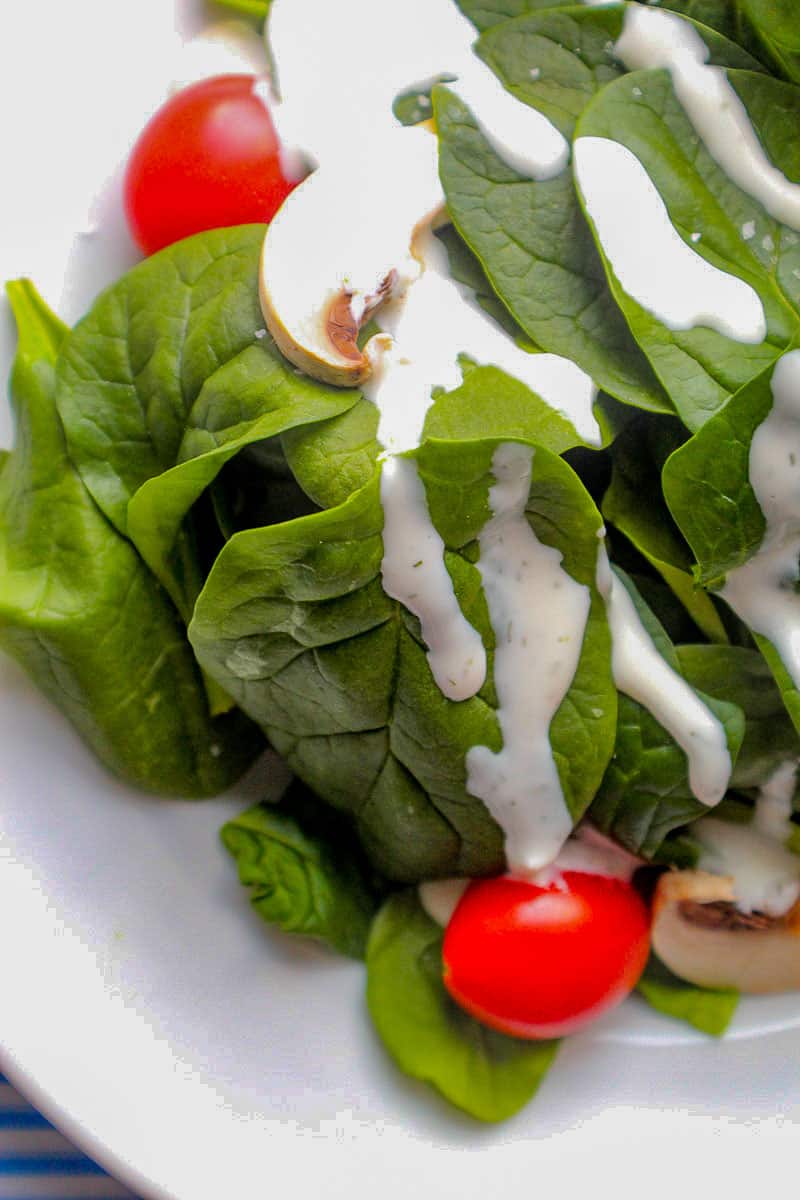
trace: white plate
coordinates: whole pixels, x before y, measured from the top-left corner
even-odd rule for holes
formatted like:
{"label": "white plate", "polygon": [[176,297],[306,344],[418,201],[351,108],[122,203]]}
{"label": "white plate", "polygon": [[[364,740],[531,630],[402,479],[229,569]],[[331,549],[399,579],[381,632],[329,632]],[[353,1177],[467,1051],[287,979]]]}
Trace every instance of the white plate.
{"label": "white plate", "polygon": [[[194,805],[144,799],[108,777],[11,662],[0,660],[0,1066],[75,1139],[144,1195],[196,1200],[257,1195],[285,1186],[293,1197],[350,1197],[374,1191],[389,1200],[412,1191],[477,1200],[503,1184],[534,1189],[556,1166],[562,1194],[605,1178],[619,1196],[696,1194],[703,1185],[743,1197],[773,1177],[794,1178],[800,1101],[800,1016],[796,997],[746,1002],[727,1041],[716,1043],[692,1036],[633,1000],[590,1033],[569,1042],[536,1100],[517,1119],[491,1130],[461,1118],[390,1067],[366,1020],[362,967],[268,933],[252,914],[217,841],[217,829],[262,786],[253,776],[228,799]],[[80,315],[97,291],[136,259],[120,219],[118,166],[130,141],[176,71],[176,22],[185,30],[200,17],[188,4],[176,14],[161,0],[138,0],[135,8],[100,0],[11,5],[0,41],[0,102],[5,170],[0,197],[0,274],[29,274],[68,321]],[[14,345],[6,306],[0,310],[0,371],[5,377]],[[1,442],[11,441],[7,413],[3,410]]]}

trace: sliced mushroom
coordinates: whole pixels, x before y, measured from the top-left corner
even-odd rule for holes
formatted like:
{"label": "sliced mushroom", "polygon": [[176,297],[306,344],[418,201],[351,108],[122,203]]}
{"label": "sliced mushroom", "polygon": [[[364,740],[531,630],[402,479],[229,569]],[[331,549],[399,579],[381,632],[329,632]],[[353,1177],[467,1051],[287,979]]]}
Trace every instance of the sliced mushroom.
{"label": "sliced mushroom", "polygon": [[356,343],[360,329],[379,306],[400,294],[418,276],[420,267],[413,254],[416,231],[436,221],[443,211],[443,198],[438,175],[437,142],[425,129],[400,127],[379,146],[354,145],[352,162],[318,169],[291,193],[271,223],[264,242],[260,272],[260,298],[266,324],[282,353],[306,374],[338,386],[357,386],[371,373],[371,361]]}
{"label": "sliced mushroom", "polygon": [[698,871],[681,871],[663,874],[654,895],[652,941],[656,954],[674,974],[697,985],[712,988],[730,988],[753,994],[782,992],[800,989],[800,901],[783,917],[772,917],[760,913],[746,914],[736,908],[733,878]]}

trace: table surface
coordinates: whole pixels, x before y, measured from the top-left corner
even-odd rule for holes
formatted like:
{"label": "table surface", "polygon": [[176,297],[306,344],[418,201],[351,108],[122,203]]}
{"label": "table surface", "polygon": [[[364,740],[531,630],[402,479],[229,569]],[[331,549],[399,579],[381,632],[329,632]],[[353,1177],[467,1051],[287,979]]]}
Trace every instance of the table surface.
{"label": "table surface", "polygon": [[0,1200],[136,1200],[134,1194],[104,1172],[102,1168],[73,1145],[21,1096],[0,1073]]}

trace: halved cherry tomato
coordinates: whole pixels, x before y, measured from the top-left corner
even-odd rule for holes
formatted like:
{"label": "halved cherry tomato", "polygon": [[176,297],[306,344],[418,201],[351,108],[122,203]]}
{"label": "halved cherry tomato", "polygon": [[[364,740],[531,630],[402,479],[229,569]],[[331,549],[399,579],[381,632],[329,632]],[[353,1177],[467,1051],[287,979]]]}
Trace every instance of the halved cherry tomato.
{"label": "halved cherry tomato", "polygon": [[445,986],[456,1001],[484,1023],[503,1032],[525,1038],[551,1038],[574,1032],[624,999],[634,987],[648,958],[650,919],[647,906],[632,885],[619,879],[569,870],[546,886],[509,877],[475,881],[466,889],[446,929],[443,949]]}
{"label": "halved cherry tomato", "polygon": [[280,160],[280,146],[270,114],[254,90],[257,79],[254,75],[224,75],[202,80],[178,91],[155,113],[137,140],[128,162],[124,184],[125,209],[132,235],[147,255],[192,233],[221,226],[269,221],[298,180],[285,177]]}

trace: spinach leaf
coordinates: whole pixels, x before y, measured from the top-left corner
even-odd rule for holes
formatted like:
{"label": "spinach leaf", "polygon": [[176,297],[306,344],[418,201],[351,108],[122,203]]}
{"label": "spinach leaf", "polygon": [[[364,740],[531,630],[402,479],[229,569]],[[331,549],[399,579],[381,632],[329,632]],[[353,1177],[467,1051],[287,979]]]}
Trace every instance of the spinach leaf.
{"label": "spinach leaf", "polygon": [[763,539],[766,523],[749,480],[749,452],[754,433],[770,412],[773,404],[771,381],[774,368],[770,367],[730,399],[724,407],[667,460],[662,474],[664,494],[672,515],[692,549],[697,561],[697,578],[706,586],[719,585],[728,571],[746,562],[758,549]]}
{"label": "spinach leaf", "polygon": [[143,482],[130,498],[127,510],[127,531],[143,558],[168,591],[188,623],[203,573],[186,573],[185,564],[195,562],[191,546],[193,531],[185,517],[222,468],[245,448],[291,428],[324,421],[349,409],[359,398],[358,392],[326,386],[298,373],[283,359],[267,333],[258,340],[244,349],[235,359],[220,367],[205,381],[187,418],[175,465]]}
{"label": "spinach leaf", "polygon": [[[757,58],[763,57],[763,47],[742,8],[750,0],[669,0],[658,4],[659,9],[677,13],[722,35],[745,49]],[[575,0],[459,0],[459,6],[481,32],[512,18],[546,9],[576,8]],[[795,0],[786,0],[791,6]]]}
{"label": "spinach leaf", "polygon": [[[610,263],[605,260],[609,284],[636,337],[689,429],[695,431],[736,391],[774,361],[800,332],[800,276],[791,275],[800,262],[800,237],[768,216],[762,206],[735,186],[719,168],[697,136],[673,90],[669,74],[664,71],[639,71],[608,85],[589,105],[578,122],[577,135],[614,139],[627,147],[640,161],[664,200],[674,227],[696,252],[724,271],[747,282],[760,297],[767,318],[767,339],[760,345],[744,345],[702,325],[683,332],[672,331],[623,291]],[[771,161],[792,180],[800,180],[800,148],[791,133],[800,118],[800,90],[764,75],[730,69],[727,76],[744,105]]]}
{"label": "spinach leaf", "polygon": [[[569,138],[574,133],[576,121],[586,106],[605,85],[625,74],[627,68],[614,57],[613,45],[621,35],[628,5],[619,3],[593,7],[560,7],[528,14],[494,27],[478,40],[476,50],[513,94],[543,113]],[[707,45],[710,63],[747,70],[762,70],[760,63],[740,47],[712,29],[698,26],[697,31]]]}
{"label": "spinach leaf", "polygon": [[451,217],[460,234],[478,258],[494,290],[530,339],[544,350],[569,357],[590,374],[601,387],[621,400],[657,411],[671,411],[671,407],[634,342],[607,289],[601,265],[576,201],[569,171],[542,183],[523,178],[499,159],[482,134],[469,111],[453,93],[440,86],[433,94],[440,149],[440,172]]}
{"label": "spinach leaf", "polygon": [[58,365],[56,402],[65,427],[70,454],[96,504],[122,533],[127,531],[127,502],[145,481],[177,463],[189,413],[209,377],[226,364],[235,370],[237,360],[256,344],[263,323],[258,296],[257,270],[265,226],[254,225],[208,231],[174,244],[136,266],[102,294],[65,343]]}
{"label": "spinach leaf", "polygon": [[772,61],[786,78],[800,83],[800,28],[795,0],[739,0],[739,4],[743,7],[752,27],[755,36]]}
{"label": "spinach leaf", "polygon": [[632,421],[614,444],[611,451],[613,465],[612,480],[603,500],[602,513],[606,520],[624,534],[664,580],[681,602],[697,626],[711,641],[725,643],[728,639],[725,628],[711,598],[695,584],[692,574],[692,555],[683,537],[672,519],[659,487],[655,486],[666,458],[683,440],[683,434],[676,422],[651,418]]}
{"label": "spinach leaf", "polygon": [[660,1013],[686,1022],[699,1031],[719,1038],[726,1032],[735,1013],[739,1000],[738,992],[731,990],[716,990],[699,987],[676,976],[653,954],[637,986],[639,994]]}
{"label": "spinach leaf", "polygon": [[449,1101],[479,1120],[490,1122],[502,1121],[520,1110],[535,1094],[554,1059],[558,1043],[553,1041],[522,1041],[491,1030],[463,1011],[449,996],[442,981],[442,931],[423,910],[413,890],[391,896],[375,918],[367,948],[367,1002],[372,1020],[389,1054],[405,1073],[432,1085]]}
{"label": "spinach leaf", "polygon": [[[750,446],[755,431],[771,411],[773,400],[771,385],[773,366],[732,397],[719,414],[667,460],[663,475],[664,494],[673,515],[697,558],[697,577],[705,586],[713,588],[721,585],[727,572],[749,560],[759,548],[766,530],[766,522],[749,479]],[[774,676],[795,726],[800,730],[800,694],[774,646],[766,637],[756,634],[754,638]]]}
{"label": "spinach leaf", "polygon": [[497,24],[532,11],[570,6],[574,6],[574,0],[457,0],[458,6],[480,31],[490,28]]}
{"label": "spinach leaf", "polygon": [[322,807],[300,784],[293,783],[279,805],[258,804],[224,825],[220,833],[224,845],[235,859],[241,884],[250,889],[251,904],[262,919],[279,926],[284,932],[311,936],[324,942],[335,951],[358,959],[364,956],[368,932],[377,905],[356,842],[344,821]]}
{"label": "spinach leaf", "polygon": [[234,781],[263,746],[257,730],[239,712],[210,720],[202,681],[175,610],[131,546],[100,513],[69,460],[54,400],[56,359],[68,333],[27,280],[8,284],[8,295],[18,324],[19,342],[10,385],[17,429],[15,446],[0,475],[0,644],[27,670],[41,690],[62,710],[95,753],[112,771],[146,790],[190,796],[216,794]]}
{"label": "spinach leaf", "polygon": [[346,411],[325,421],[298,425],[283,431],[281,441],[286,460],[298,482],[308,496],[322,508],[336,507],[367,484],[374,474],[382,448],[377,438],[379,415],[377,406],[361,397]]}
{"label": "spinach leaf", "polygon": [[800,755],[800,739],[782,703],[781,696],[765,660],[757,650],[735,646],[688,645],[676,647],[676,652],[682,674],[697,689],[719,700],[733,701],[743,710],[746,724],[742,743],[733,772],[731,786],[741,788],[752,788],[761,785],[783,762]]}
{"label": "spinach leaf", "polygon": [[425,84],[421,89],[417,87],[399,94],[393,102],[392,110],[394,115],[400,123],[407,126],[414,125],[431,119],[433,111],[431,96],[431,91],[437,83],[451,81],[454,77],[450,75],[442,75]]}
{"label": "spinach leaf", "polygon": [[348,410],[359,398],[358,392],[329,388],[299,374],[283,359],[263,326],[256,274],[265,227],[256,225],[203,233],[172,246],[140,264],[104,293],[65,343],[59,363],[57,401],[65,425],[71,456],[96,502],[119,530],[130,537],[187,622],[205,573],[201,561],[202,542],[189,513],[222,468],[243,448],[295,425],[320,422]]}
{"label": "spinach leaf", "polygon": [[[689,783],[687,758],[684,752],[650,712],[630,697],[620,693],[616,741],[612,758],[589,811],[590,818],[602,831],[611,835],[629,850],[646,858],[656,856],[667,834],[707,813],[708,808],[694,797]],[[698,696],[723,725],[734,765],[746,730],[744,716],[737,704],[698,692]],[[681,672],[680,661],[666,634],[629,579],[618,571],[633,600],[640,618],[659,651],[674,670]]]}
{"label": "spinach leaf", "polygon": [[210,489],[209,493],[217,525],[224,541],[240,530],[290,520],[317,511],[318,507],[301,488],[286,460],[279,435],[243,449],[223,467]]}
{"label": "spinach leaf", "polygon": [[[477,697],[457,704],[446,700],[433,680],[416,620],[383,592],[380,579],[383,517],[378,476],[338,507],[279,526],[237,533],[221,551],[198,602],[189,634],[202,665],[267,732],[294,772],[326,801],[350,813],[372,861],[390,878],[407,881],[456,874],[481,875],[503,869],[502,833],[482,805],[466,792],[465,751],[479,743],[498,750],[501,743],[491,676]],[[595,585],[600,517],[575,475],[558,456],[536,448],[528,514],[538,538],[562,551],[565,569],[591,590],[592,605],[581,657],[572,686],[551,724],[550,736],[565,796],[576,820],[588,805],[606,768],[616,723],[616,694],[610,677],[610,644],[604,609]],[[491,659],[493,639],[478,571],[473,563],[475,540],[487,517],[493,442],[430,442],[415,453],[433,519],[446,545],[445,560],[464,614],[480,633]]]}
{"label": "spinach leaf", "polygon": [[452,277],[470,288],[481,307],[520,345],[533,351],[538,347],[528,338],[494,291],[479,260],[453,226],[449,224],[437,232],[437,236],[444,243],[448,256],[448,263]]}
{"label": "spinach leaf", "polygon": [[224,7],[235,11],[247,16],[255,17],[262,20],[266,18],[270,9],[271,0],[214,0],[215,3]]}

